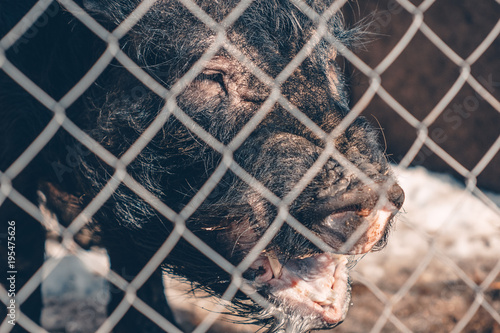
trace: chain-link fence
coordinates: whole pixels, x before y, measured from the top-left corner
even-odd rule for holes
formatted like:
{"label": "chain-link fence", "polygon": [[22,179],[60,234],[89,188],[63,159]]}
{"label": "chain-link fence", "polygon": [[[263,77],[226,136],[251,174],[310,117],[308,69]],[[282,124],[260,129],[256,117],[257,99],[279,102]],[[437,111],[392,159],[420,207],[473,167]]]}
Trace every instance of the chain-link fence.
{"label": "chain-link fence", "polygon": [[[0,69],[52,113],[44,128],[1,174],[0,205],[10,201],[43,225],[48,225],[47,211],[38,207],[33,198],[26,198],[16,186],[15,180],[60,131],[66,131],[85,148],[77,153],[95,155],[111,176],[94,197],[86,199],[84,207],[72,216],[69,226],[56,225],[51,227],[60,239],[63,253],[73,253],[85,260],[85,252],[74,241],[121,185],[125,186],[171,224],[169,235],[142,269],[128,279],[123,272],[111,270],[101,273],[111,286],[125,295],[99,326],[96,332],[111,332],[130,308],[134,308],[166,332],[181,332],[181,330],[138,296],[138,292],[162,263],[183,240],[196,248],[232,277],[225,287],[221,299],[229,302],[241,291],[264,309],[273,305],[250,286],[244,275],[281,229],[288,226],[327,253],[333,249],[289,212],[289,208],[315,179],[332,157],[366,186],[382,193],[373,207],[381,208],[389,202],[385,194],[392,183],[378,185],[331,144],[348,129],[370,104],[375,97],[380,99],[394,111],[417,133],[417,137],[398,164],[404,171],[418,156],[424,146],[466,180],[465,194],[473,194],[493,216],[493,226],[500,229],[500,210],[494,200],[477,187],[477,179],[500,151],[500,137],[497,130],[494,140],[478,162],[471,168],[465,167],[440,146],[432,127],[465,85],[470,87],[479,98],[500,113],[500,103],[491,90],[473,75],[472,67],[500,36],[500,19],[467,57],[462,57],[436,34],[425,21],[426,14],[439,0],[422,1],[418,6],[407,0],[394,0],[389,14],[403,13],[411,19],[409,26],[396,44],[373,69],[351,51],[329,28],[329,23],[340,11],[354,5],[347,1],[335,0],[319,14],[308,1],[294,0],[289,2],[317,27],[290,61],[274,76],[269,75],[258,60],[253,59],[228,36],[228,31],[255,1],[242,0],[220,20],[209,15],[195,1],[181,0],[177,1],[213,32],[214,39],[208,41],[202,55],[167,89],[161,79],[151,76],[144,67],[131,59],[121,41],[148,12],[156,10],[157,1],[142,1],[112,30],[100,24],[88,11],[98,6],[89,1],[59,0],[59,5],[105,43],[105,50],[74,85],[57,100],[15,66],[7,53],[32,39],[57,14],[52,0],[40,0],[0,39]],[[472,292],[472,301],[456,320],[450,331],[457,332],[465,330],[479,310],[486,313],[488,325],[476,331],[493,332],[500,330],[499,285],[500,261],[494,260],[488,264],[487,272],[477,279],[437,245],[438,240],[447,229],[442,226],[437,234],[422,230],[403,216],[400,220],[424,238],[428,248],[418,254],[411,272],[402,276],[390,292],[370,280],[370,274],[353,273],[354,285],[354,304],[358,295],[368,305],[377,304],[376,315],[355,314],[372,321],[361,328],[345,328],[346,332],[368,330],[373,332],[392,331],[410,332],[419,330],[408,319],[419,309],[417,304],[409,315],[397,308],[412,291],[436,257],[457,275],[464,293]],[[114,155],[68,117],[66,112],[98,79],[111,64],[118,64],[165,102],[160,112],[120,156]],[[142,184],[129,174],[129,168],[172,118],[187,128],[200,141],[221,156],[220,161],[186,205],[178,210],[161,201],[148,184]],[[177,104],[177,98],[201,75],[214,75],[203,70],[221,49],[237,61],[241,69],[256,77],[268,91],[260,106],[228,142],[220,140]],[[241,262],[234,265],[189,228],[189,220],[210,196],[227,173],[232,173],[272,206],[277,214]],[[278,196],[253,174],[236,162],[235,154],[272,111],[277,104],[322,142],[324,147],[310,167],[284,196]],[[324,42],[370,80],[367,89],[339,124],[330,131],[324,131],[306,112],[289,100],[280,89]],[[423,34],[461,73],[428,114],[421,121],[384,88],[384,74],[401,56],[417,34]],[[8,332],[20,326],[31,332],[47,332],[42,327],[19,311],[19,305],[25,302],[44,280],[63,260],[63,255],[48,258],[16,295],[15,327],[10,323],[9,310],[0,328],[0,332]],[[218,303],[195,325],[194,332],[208,332],[225,309]],[[370,227],[368,222],[363,222],[336,252],[345,252],[353,247]],[[0,296],[7,307],[13,299],[7,283]],[[1,216],[2,220],[12,221],[15,217]],[[67,168],[75,168],[69,156]],[[460,199],[455,205],[461,205],[465,200]]]}

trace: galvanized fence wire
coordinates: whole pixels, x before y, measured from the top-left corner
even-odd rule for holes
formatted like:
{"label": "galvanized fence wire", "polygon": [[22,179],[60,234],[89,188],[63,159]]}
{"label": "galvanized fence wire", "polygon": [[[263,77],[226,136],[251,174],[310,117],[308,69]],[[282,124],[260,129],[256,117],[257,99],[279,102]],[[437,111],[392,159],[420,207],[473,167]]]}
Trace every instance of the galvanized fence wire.
{"label": "galvanized fence wire", "polygon": [[[222,299],[230,301],[239,289],[264,308],[270,305],[268,301],[245,283],[242,274],[257,258],[285,223],[326,251],[333,250],[290,214],[288,208],[319,172],[328,160],[333,157],[344,167],[349,169],[368,186],[375,190],[386,190],[392,183],[381,188],[337,151],[332,143],[367,106],[375,95],[379,96],[418,132],[418,137],[400,163],[401,167],[408,167],[424,144],[467,180],[466,194],[474,194],[500,216],[500,209],[476,185],[477,177],[500,150],[500,136],[472,170],[466,169],[428,136],[429,128],[466,83],[500,113],[500,102],[471,75],[471,67],[500,34],[500,19],[485,40],[464,60],[424,23],[426,11],[436,0],[425,0],[417,7],[407,0],[396,1],[413,16],[413,22],[401,39],[377,67],[371,68],[329,33],[326,22],[346,4],[348,0],[337,0],[321,14],[317,13],[302,0],[290,1],[318,25],[316,31],[296,56],[276,78],[272,78],[227,39],[226,31],[254,1],[242,0],[219,24],[191,0],[179,0],[187,9],[217,35],[202,57],[168,90],[149,75],[123,52],[119,42],[155,4],[156,0],[144,0],[114,31],[108,31],[72,0],[58,0],[59,4],[73,15],[107,44],[106,50],[76,85],[61,100],[55,100],[34,83],[10,62],[5,54],[40,17],[54,1],[39,0],[14,28],[0,40],[0,68],[49,110],[53,112],[53,118],[33,142],[0,177],[0,205],[8,198],[41,223],[45,223],[40,209],[20,194],[11,183],[47,144],[59,129],[63,129],[115,170],[109,181],[67,228],[60,226],[64,251],[80,255],[79,248],[73,239],[76,233],[89,222],[92,217],[122,183],[174,224],[171,234],[137,276],[130,282],[111,270],[104,278],[125,293],[125,297],[96,332],[110,332],[130,307],[134,307],[167,332],[181,332],[176,327],[139,298],[136,293],[182,238],[198,249],[233,277]],[[165,100],[165,106],[145,131],[119,159],[113,155],[73,123],[66,115],[66,110],[94,83],[97,78],[114,59],[153,92]],[[223,156],[221,163],[189,203],[178,213],[163,203],[127,173],[126,169],[162,128],[170,117],[174,117],[208,145]],[[229,144],[225,145],[208,133],[177,105],[176,98],[203,70],[207,62],[221,49],[225,50],[270,89],[270,94],[260,108]],[[206,244],[186,227],[186,222],[215,188],[229,170],[278,208],[278,214],[263,236],[241,263],[235,266]],[[283,199],[278,197],[234,161],[233,154],[257,127],[276,103],[280,105],[316,135],[324,141],[325,148],[317,160],[296,185]],[[371,80],[369,88],[338,127],[330,133],[326,133],[287,99],[280,91],[280,86],[309,55],[320,40],[326,40],[344,57]],[[448,91],[424,120],[419,121],[383,88],[381,76],[401,54],[420,30],[437,48],[460,68],[460,75]],[[500,315],[484,297],[484,292],[500,272],[500,260],[480,285],[471,280],[465,272],[433,244],[433,236],[425,235],[431,247],[413,273],[394,296],[389,298],[374,284],[360,274],[354,274],[356,279],[367,286],[384,305],[382,314],[370,332],[381,332],[388,320],[402,332],[412,332],[392,312],[393,307],[406,295],[433,259],[437,258],[450,267],[475,293],[475,301],[451,332],[461,332],[481,306],[500,324]],[[46,275],[62,261],[60,257],[49,258],[17,294],[16,301],[22,304],[43,281],[42,269]],[[206,332],[218,317],[223,308],[222,302],[211,311],[193,332]],[[21,313],[17,323],[32,332],[47,332]],[[343,247],[350,248],[369,226],[363,224]],[[6,305],[9,301],[6,290],[1,287],[0,298]],[[12,328],[5,319],[0,327],[0,331],[9,332]],[[384,195],[376,205],[382,207],[387,201]]]}

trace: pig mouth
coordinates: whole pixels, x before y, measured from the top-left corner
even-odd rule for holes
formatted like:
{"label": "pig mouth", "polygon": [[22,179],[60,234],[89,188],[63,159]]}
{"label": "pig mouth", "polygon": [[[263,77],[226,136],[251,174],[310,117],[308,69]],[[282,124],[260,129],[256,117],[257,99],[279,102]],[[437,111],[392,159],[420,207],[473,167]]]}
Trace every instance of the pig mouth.
{"label": "pig mouth", "polygon": [[317,254],[306,258],[288,260],[284,263],[269,253],[266,255],[262,255],[251,267],[259,270],[263,273],[255,278],[254,285],[266,289],[274,305],[284,309],[284,315],[289,315],[287,309],[294,312],[294,316],[298,315],[318,323],[325,328],[338,324],[344,319],[348,309],[350,300],[350,288],[348,270],[349,257],[330,253]]}
{"label": "pig mouth", "polygon": [[[351,298],[349,272],[355,265],[383,236],[389,222],[395,214],[396,208],[390,210],[382,209],[369,212],[351,211],[336,212],[325,218],[321,225],[326,229],[316,230],[317,234],[329,245],[337,244],[344,244],[345,240],[342,236],[346,230],[335,228],[334,225],[343,224],[347,221],[357,220],[359,225],[364,221],[366,226],[363,232],[358,235],[359,239],[348,249],[343,249],[340,254],[327,252],[310,254],[290,259],[282,259],[272,250],[264,251],[260,256],[249,268],[255,272],[255,278],[251,283],[256,289],[264,292],[275,307],[281,309],[274,312],[272,316],[290,316],[307,318],[313,325],[315,329],[323,328],[331,328],[341,323],[347,314]],[[325,230],[330,228],[330,234]]]}

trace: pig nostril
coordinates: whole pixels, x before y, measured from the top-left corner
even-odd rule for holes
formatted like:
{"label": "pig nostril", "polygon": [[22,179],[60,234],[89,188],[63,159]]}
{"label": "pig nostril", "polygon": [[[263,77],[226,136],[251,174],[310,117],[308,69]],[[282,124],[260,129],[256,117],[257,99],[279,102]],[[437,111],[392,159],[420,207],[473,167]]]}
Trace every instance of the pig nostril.
{"label": "pig nostril", "polygon": [[402,207],[405,197],[404,191],[403,190],[399,185],[395,184],[388,190],[387,195],[389,201],[395,205],[398,210]]}

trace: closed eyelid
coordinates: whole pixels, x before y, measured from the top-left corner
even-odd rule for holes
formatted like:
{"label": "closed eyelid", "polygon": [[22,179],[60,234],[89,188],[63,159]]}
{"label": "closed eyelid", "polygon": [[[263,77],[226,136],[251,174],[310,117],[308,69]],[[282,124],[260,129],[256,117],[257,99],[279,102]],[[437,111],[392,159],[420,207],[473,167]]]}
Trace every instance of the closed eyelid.
{"label": "closed eyelid", "polygon": [[228,92],[224,78],[224,74],[220,71],[216,70],[205,70],[200,74],[198,75],[197,79],[198,81],[202,81],[209,80],[219,84],[223,91],[227,94]]}
{"label": "closed eyelid", "polygon": [[201,74],[208,75],[225,75],[226,73],[224,71],[216,69],[209,69],[205,68],[201,73]]}

